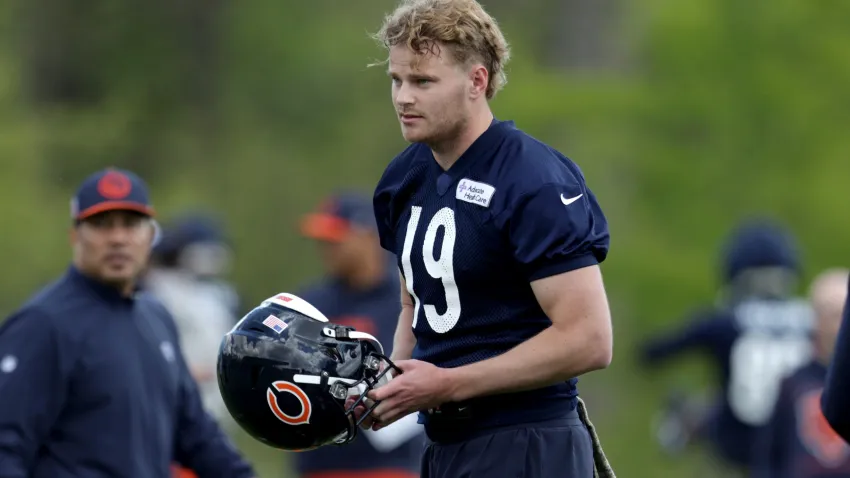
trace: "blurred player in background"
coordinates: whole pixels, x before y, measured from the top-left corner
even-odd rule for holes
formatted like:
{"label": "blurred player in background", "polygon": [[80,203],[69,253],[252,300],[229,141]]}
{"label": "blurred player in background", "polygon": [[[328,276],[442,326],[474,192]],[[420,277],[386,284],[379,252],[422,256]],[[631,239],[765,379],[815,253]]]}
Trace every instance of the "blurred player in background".
{"label": "blurred player in background", "polygon": [[402,290],[406,290],[391,357],[404,372],[367,395],[381,402],[363,424],[377,430],[418,411],[431,441],[425,452],[420,476],[431,478],[503,476],[566,477],[594,477],[595,457],[603,477],[612,473],[591,430],[576,384],[578,375],[607,367],[612,358],[612,325],[599,264],[607,257],[609,242],[607,222],[579,167],[562,154],[517,129],[513,122],[495,119],[488,103],[504,84],[509,48],[496,22],[475,0],[407,0],[386,18],[377,38],[387,48],[392,100],[405,139],[412,144],[389,164],[377,186],[373,200],[382,246],[397,255]]}
{"label": "blurred player in background", "polygon": [[[732,234],[725,247],[722,278],[724,282],[718,302],[714,307],[697,311],[683,329],[650,341],[643,347],[643,359],[652,365],[692,351],[707,353],[719,370],[721,393],[718,401],[708,410],[697,408],[693,414],[684,414],[677,408],[669,409],[660,430],[669,430],[673,422],[684,432],[672,438],[661,436],[662,440],[686,442],[691,435],[708,440],[721,459],[739,471],[747,470],[752,461],[753,442],[758,429],[766,424],[772,414],[782,379],[811,359],[812,311],[806,300],[794,297],[801,271],[796,243],[790,232],[774,221],[760,219],[743,222]],[[666,442],[666,446],[682,446],[682,443]]]}
{"label": "blurred player in background", "polygon": [[[231,432],[235,425],[223,402],[216,379],[216,359],[222,338],[235,323],[238,317],[238,296],[233,287],[222,278],[230,271],[233,252],[218,221],[211,214],[185,213],[179,215],[163,229],[162,238],[153,250],[150,266],[144,278],[144,287],[163,303],[172,315],[178,328],[181,344],[190,372],[198,385],[204,407],[226,431]],[[174,478],[196,478],[191,471],[175,466]]]}
{"label": "blurred player in background", "polygon": [[246,478],[254,475],[250,466],[244,462],[211,417],[204,411],[195,381],[190,374],[182,353],[174,320],[158,300],[138,289],[138,282],[150,255],[156,228],[146,186],[139,177],[128,171],[109,169],[87,177],[72,200],[72,264],[61,278],[38,293],[0,325],[0,477],[168,477],[174,461],[194,471],[200,478]]}
{"label": "blurred player in background", "polygon": [[810,288],[810,299],[815,313],[814,358],[782,382],[774,413],[767,426],[760,431],[756,447],[757,452],[753,469],[755,478],[850,478],[850,447],[829,425],[821,412],[820,401],[828,366],[832,357],[848,290],[849,269],[833,269],[821,273],[813,282]]}
{"label": "blurred player in background", "polygon": [[232,427],[232,420],[223,403],[216,379],[216,360],[222,337],[231,329],[238,319],[238,297],[233,287],[223,279],[229,271],[232,262],[233,252],[224,234],[222,226],[209,214],[192,213],[181,215],[163,228],[162,240],[154,249],[151,265],[145,277],[144,286],[165,305],[174,318],[178,328],[181,343],[189,368],[199,387],[205,408],[226,428]]}
{"label": "blurred player in background", "polygon": [[[370,198],[354,192],[344,192],[327,199],[316,212],[305,217],[300,228],[304,235],[317,241],[327,277],[297,294],[325,314],[331,322],[354,327],[359,331],[371,334],[383,344],[391,344],[398,316],[400,292],[396,270],[393,266],[391,257],[380,247]],[[300,478],[417,478],[424,434],[414,415],[380,431],[367,430],[353,442],[343,447],[327,447],[295,455]]]}
{"label": "blurred player in background", "polygon": [[850,442],[850,390],[850,293],[848,293],[843,312],[843,317],[834,352],[827,374],[826,383],[821,402],[822,409],[826,418],[833,429],[846,441]]}

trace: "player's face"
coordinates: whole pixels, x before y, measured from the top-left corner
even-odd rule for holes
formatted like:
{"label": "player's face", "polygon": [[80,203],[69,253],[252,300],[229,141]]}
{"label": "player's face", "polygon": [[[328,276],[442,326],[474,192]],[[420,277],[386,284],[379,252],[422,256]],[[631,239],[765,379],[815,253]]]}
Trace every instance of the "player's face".
{"label": "player's face", "polygon": [[348,271],[352,268],[352,264],[355,253],[354,243],[350,236],[340,241],[319,241],[320,253],[326,272],[334,277],[343,278],[348,275]]}
{"label": "player's face", "polygon": [[123,289],[132,286],[145,267],[149,258],[154,235],[154,228],[150,219],[137,213],[126,211],[111,211],[93,216],[81,222],[71,233],[75,265],[84,273],[96,279]]}
{"label": "player's face", "polygon": [[342,278],[349,278],[355,276],[364,266],[364,260],[369,257],[368,251],[363,250],[369,245],[369,238],[368,233],[356,229],[349,232],[343,240],[339,241],[320,241],[320,248],[321,256],[327,273],[335,277]]}
{"label": "player's face", "polygon": [[471,83],[470,76],[463,66],[454,61],[449,51],[444,46],[440,55],[429,54],[419,55],[403,44],[390,49],[388,73],[392,81],[392,97],[396,112],[401,124],[403,137],[410,142],[421,142],[431,145],[450,141],[460,134],[470,115],[467,91]]}

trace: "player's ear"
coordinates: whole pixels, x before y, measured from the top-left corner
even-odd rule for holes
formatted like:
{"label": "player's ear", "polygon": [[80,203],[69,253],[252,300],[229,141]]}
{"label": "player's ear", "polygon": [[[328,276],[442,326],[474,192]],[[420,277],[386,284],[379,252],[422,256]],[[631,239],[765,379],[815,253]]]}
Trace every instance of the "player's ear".
{"label": "player's ear", "polygon": [[469,78],[471,87],[469,92],[471,99],[476,99],[480,97],[485,96],[489,80],[489,74],[485,66],[479,63],[475,63],[469,71]]}
{"label": "player's ear", "polygon": [[154,218],[150,219],[151,231],[151,241],[150,243],[152,248],[158,245],[162,237],[162,231],[161,227],[158,222]]}

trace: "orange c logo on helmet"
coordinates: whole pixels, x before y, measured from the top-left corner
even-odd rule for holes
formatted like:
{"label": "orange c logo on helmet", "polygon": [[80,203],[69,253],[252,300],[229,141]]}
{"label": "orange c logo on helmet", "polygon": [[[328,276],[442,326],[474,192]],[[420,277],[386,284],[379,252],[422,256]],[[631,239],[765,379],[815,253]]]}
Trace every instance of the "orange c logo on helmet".
{"label": "orange c logo on helmet", "polygon": [[[301,388],[294,384],[286,381],[274,381],[267,390],[267,402],[273,414],[281,421],[290,425],[294,425],[309,424],[309,420],[311,416],[312,406],[308,396]],[[289,393],[296,397],[302,409],[298,415],[289,415],[283,412],[278,403],[276,393],[271,389],[273,388],[278,392],[284,392]]]}

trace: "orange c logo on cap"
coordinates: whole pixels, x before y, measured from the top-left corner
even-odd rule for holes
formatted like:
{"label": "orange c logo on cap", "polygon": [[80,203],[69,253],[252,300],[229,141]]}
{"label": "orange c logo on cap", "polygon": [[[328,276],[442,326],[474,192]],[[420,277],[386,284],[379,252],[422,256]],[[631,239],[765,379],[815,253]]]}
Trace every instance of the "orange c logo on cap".
{"label": "orange c logo on cap", "polygon": [[[286,381],[274,381],[267,390],[267,402],[273,414],[281,421],[290,425],[294,425],[309,424],[312,408],[311,403],[308,396],[301,388],[294,384]],[[286,392],[291,394],[296,397],[302,409],[298,415],[289,415],[283,412],[279,406],[276,395],[272,388],[279,392]]]}
{"label": "orange c logo on cap", "polygon": [[125,175],[116,171],[109,171],[97,182],[97,189],[100,195],[105,198],[114,200],[126,198],[132,191],[132,184],[129,178]]}

